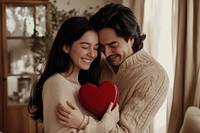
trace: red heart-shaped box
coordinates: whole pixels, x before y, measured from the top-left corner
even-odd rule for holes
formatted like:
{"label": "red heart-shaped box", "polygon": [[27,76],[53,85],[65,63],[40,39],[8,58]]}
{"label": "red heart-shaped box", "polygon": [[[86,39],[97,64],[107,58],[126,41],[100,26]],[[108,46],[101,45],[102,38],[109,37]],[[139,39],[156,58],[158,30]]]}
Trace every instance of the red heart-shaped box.
{"label": "red heart-shaped box", "polygon": [[80,101],[83,106],[91,112],[99,117],[102,117],[106,111],[110,102],[113,102],[113,106],[114,108],[116,104],[118,99],[118,89],[116,85],[111,81],[103,81],[99,87],[98,85],[98,87],[93,84],[89,83],[83,84],[79,91],[79,96],[78,96]]}

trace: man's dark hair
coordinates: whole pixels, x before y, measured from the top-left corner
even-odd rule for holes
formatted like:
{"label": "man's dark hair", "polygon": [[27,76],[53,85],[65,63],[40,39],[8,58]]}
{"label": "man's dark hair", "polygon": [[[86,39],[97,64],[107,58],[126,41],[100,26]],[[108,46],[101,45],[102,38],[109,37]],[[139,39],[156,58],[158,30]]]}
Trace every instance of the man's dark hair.
{"label": "man's dark hair", "polygon": [[127,7],[120,4],[115,4],[111,3],[103,7],[92,16],[90,17],[90,21],[95,30],[98,32],[102,29],[105,28],[109,28],[113,29],[116,33],[116,35],[125,39],[125,41],[128,41],[129,38],[133,38],[134,40],[133,46],[132,49],[135,53],[143,48],[143,40],[145,40],[146,36],[145,34],[141,34],[140,28],[136,18],[132,11]]}

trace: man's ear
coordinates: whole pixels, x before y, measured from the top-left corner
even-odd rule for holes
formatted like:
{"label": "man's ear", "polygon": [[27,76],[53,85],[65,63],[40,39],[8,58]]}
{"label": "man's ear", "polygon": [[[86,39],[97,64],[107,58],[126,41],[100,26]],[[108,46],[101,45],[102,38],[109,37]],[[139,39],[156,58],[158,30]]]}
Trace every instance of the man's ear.
{"label": "man's ear", "polygon": [[69,53],[69,46],[67,46],[66,43],[63,47],[63,51],[67,54]]}
{"label": "man's ear", "polygon": [[133,46],[134,40],[133,36],[132,38],[131,36],[128,41],[128,43],[132,46]]}

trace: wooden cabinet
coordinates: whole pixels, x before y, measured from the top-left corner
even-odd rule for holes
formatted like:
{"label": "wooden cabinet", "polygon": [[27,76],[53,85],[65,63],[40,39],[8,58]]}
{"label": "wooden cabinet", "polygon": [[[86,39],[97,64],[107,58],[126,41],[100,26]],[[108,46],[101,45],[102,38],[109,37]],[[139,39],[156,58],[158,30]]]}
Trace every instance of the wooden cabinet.
{"label": "wooden cabinet", "polygon": [[[49,13],[48,11],[49,1],[47,0],[0,0],[0,65],[1,63],[0,72],[0,132],[7,133],[42,133],[42,124],[37,123],[30,118],[27,109],[27,101],[28,97],[26,92],[30,91],[34,78],[33,79],[34,72],[31,66],[33,65],[32,56],[30,45],[32,40],[31,36],[34,29],[38,29],[40,31],[41,35],[45,34],[48,25],[46,20]],[[18,100],[14,100],[16,95]],[[9,101],[13,98],[12,102]]]}
{"label": "wooden cabinet", "polygon": [[8,106],[8,126],[7,124],[8,128],[8,133],[35,133],[35,130],[36,124],[29,116],[27,109],[27,105],[25,104],[13,103],[9,103]]}
{"label": "wooden cabinet", "polygon": [[41,123],[36,122],[30,118],[27,108],[27,104],[20,103],[16,102],[9,102],[8,107],[8,113],[7,111],[8,117],[8,123],[7,127],[8,127],[7,133],[43,133],[43,127]]}

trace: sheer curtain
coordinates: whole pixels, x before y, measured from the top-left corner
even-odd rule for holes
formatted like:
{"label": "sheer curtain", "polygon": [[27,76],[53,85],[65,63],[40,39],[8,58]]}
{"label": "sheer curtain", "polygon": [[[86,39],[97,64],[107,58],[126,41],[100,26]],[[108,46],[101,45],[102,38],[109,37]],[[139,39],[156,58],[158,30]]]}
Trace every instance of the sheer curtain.
{"label": "sheer curtain", "polygon": [[176,62],[176,66],[174,86],[173,100],[168,130],[168,133],[175,133],[179,132],[183,122],[185,112],[188,107],[194,105],[200,108],[200,51],[200,4],[199,0],[174,0],[173,7],[178,10],[174,10],[174,17],[177,18],[175,22],[174,32],[177,33],[176,39],[177,47]]}
{"label": "sheer curtain", "polygon": [[172,20],[172,0],[140,0],[125,0],[124,4],[132,9],[138,19],[139,24],[142,28],[142,32],[144,32],[147,36],[147,37],[144,43],[144,49],[148,52],[155,58],[159,61],[166,70],[169,76],[170,82],[170,87],[168,92],[168,96],[165,102],[155,117],[153,125],[152,130],[153,133],[166,133],[167,129],[168,115],[168,107],[170,107],[172,92],[174,77],[174,65],[175,49],[176,47],[172,45],[172,24],[171,26]]}
{"label": "sheer curtain", "polygon": [[152,0],[150,1],[145,1],[143,28],[143,32],[147,34],[147,39],[146,37],[144,48],[155,58],[159,61],[166,70],[168,74],[170,82],[169,91],[168,90],[168,95],[162,107],[161,107],[154,120],[153,133],[166,133],[167,129],[168,117],[168,110],[170,109],[170,105],[172,100],[173,85],[174,77],[174,64],[175,60],[174,55],[176,50],[176,46],[173,46],[172,43],[172,0]]}
{"label": "sheer curtain", "polygon": [[190,106],[195,106],[200,107],[200,4],[199,0],[152,0],[148,0],[140,2],[140,0],[124,0],[129,6],[135,12],[137,17],[139,16],[139,22],[142,27],[142,31],[147,34],[147,37],[144,44],[144,48],[165,67],[169,76],[170,80],[170,86],[168,96],[165,102],[159,111],[155,118],[153,132],[156,133],[164,132],[173,133],[178,133],[182,125],[186,109]]}

